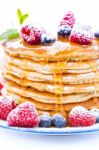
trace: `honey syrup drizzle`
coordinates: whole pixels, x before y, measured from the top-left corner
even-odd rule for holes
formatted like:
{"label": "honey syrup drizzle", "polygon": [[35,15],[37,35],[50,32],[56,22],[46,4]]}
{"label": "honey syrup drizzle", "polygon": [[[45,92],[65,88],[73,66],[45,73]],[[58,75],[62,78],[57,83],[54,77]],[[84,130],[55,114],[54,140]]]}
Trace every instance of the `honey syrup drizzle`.
{"label": "honey syrup drizzle", "polygon": [[57,110],[56,110],[59,114],[60,112],[63,113],[63,109],[62,98],[64,90],[63,77],[63,70],[64,70],[66,66],[66,62],[57,61],[55,69],[53,71],[54,75],[54,79],[55,89],[54,89],[56,97],[57,97]]}

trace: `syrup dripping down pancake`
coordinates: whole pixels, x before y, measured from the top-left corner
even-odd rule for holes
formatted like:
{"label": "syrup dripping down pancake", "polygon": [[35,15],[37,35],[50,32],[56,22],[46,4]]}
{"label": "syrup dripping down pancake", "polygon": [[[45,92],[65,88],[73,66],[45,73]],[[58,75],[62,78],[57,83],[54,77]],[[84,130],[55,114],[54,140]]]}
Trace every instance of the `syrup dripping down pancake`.
{"label": "syrup dripping down pancake", "polygon": [[15,65],[22,69],[33,71],[44,74],[45,74],[62,73],[60,72],[65,73],[88,73],[94,71],[96,71],[96,69],[99,69],[99,59],[94,60],[78,61],[59,61],[58,63],[56,62],[39,62],[39,63],[30,59],[26,59],[18,57],[12,57],[7,54],[5,56],[5,63],[9,63],[13,65]]}
{"label": "syrup dripping down pancake", "polygon": [[16,40],[8,41],[2,44],[5,54],[4,65],[2,69],[2,73],[4,78],[4,88],[7,95],[12,95],[15,100],[18,104],[27,101],[29,101],[35,104],[36,108],[41,111],[45,111],[52,112],[57,111],[62,113],[64,112],[68,112],[75,106],[80,105],[90,109],[95,107],[99,108],[99,69],[98,71],[99,65],[99,41],[94,40],[92,45],[88,45],[84,46],[84,45],[73,44],[68,41],[66,42],[61,41],[57,41],[49,46],[38,45],[30,46],[25,43],[20,39]]}
{"label": "syrup dripping down pancake", "polygon": [[[13,82],[6,80],[5,85],[5,86],[7,90],[15,93],[23,97],[30,98],[35,100],[39,102],[53,104],[57,104],[57,96],[54,94],[52,94],[48,92],[41,92],[36,90],[32,88],[28,88],[21,86],[20,86],[17,84]],[[77,103],[86,101],[94,97],[95,96],[99,97],[99,93],[97,90],[96,96],[94,92],[85,93],[81,94],[82,93],[76,94],[69,94],[63,95],[61,96],[61,100],[59,104],[64,104]]]}
{"label": "syrup dripping down pancake", "polygon": [[90,83],[94,83],[94,79],[97,82],[99,82],[99,72],[98,70],[96,74],[96,72],[92,72],[83,74],[61,74],[63,75],[59,74],[57,76],[56,81],[55,80],[54,75],[52,75],[42,74],[37,72],[24,70],[20,68],[17,66],[10,64],[6,64],[8,65],[4,66],[3,70],[4,74],[13,74],[11,75],[17,76],[17,77],[22,79],[23,78],[33,81],[42,82],[54,83],[57,82],[58,81],[59,83],[70,84],[77,84]]}
{"label": "syrup dripping down pancake", "polygon": [[54,93],[54,95],[56,90],[61,91],[57,94],[70,94],[77,93],[75,94],[83,93],[94,92],[96,88],[96,91],[99,91],[99,82],[95,83],[97,84],[92,83],[86,84],[78,84],[70,85],[66,84],[68,85],[54,84],[53,82],[53,84],[41,82],[37,82],[29,80],[22,78],[24,79],[21,79],[13,75],[9,74],[4,74],[4,78],[8,80],[16,83],[21,86],[28,87],[30,87],[39,91],[43,92],[47,92]]}
{"label": "syrup dripping down pancake", "polygon": [[17,39],[19,40],[16,40],[5,42],[2,44],[2,46],[5,52],[12,56],[23,57],[21,58],[31,59],[37,61],[48,61],[46,60],[53,61],[72,60],[76,60],[76,61],[80,60],[84,60],[97,59],[99,58],[99,41],[94,40],[92,45],[86,46],[85,45],[73,44],[68,41],[67,42],[57,41],[53,44],[49,46],[41,45],[36,45],[30,46],[32,45],[26,45],[28,44],[24,43],[22,39]]}
{"label": "syrup dripping down pancake", "polygon": [[[9,90],[5,91],[7,92],[7,95],[11,95],[18,104],[21,103],[28,101],[33,103],[37,109],[44,111],[54,111],[52,110],[57,111],[57,104],[53,104],[43,103],[36,101],[34,99],[23,97],[13,92],[10,92]],[[79,105],[84,107],[88,109],[89,110],[96,107],[96,103],[92,97],[90,100],[89,98],[89,100],[84,102],[80,102],[68,104],[64,104],[63,107],[63,111],[70,112],[71,109],[76,106],[80,106]],[[99,98],[97,98],[98,104],[99,102]],[[99,104],[98,107],[96,108],[99,108]]]}

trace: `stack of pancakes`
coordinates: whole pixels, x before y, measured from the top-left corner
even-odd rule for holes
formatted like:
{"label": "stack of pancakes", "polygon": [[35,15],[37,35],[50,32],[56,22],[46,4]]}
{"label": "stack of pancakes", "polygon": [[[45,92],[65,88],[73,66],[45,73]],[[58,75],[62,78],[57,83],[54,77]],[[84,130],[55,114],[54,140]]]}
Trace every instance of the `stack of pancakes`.
{"label": "stack of pancakes", "polygon": [[72,44],[68,41],[57,41],[51,45],[47,46],[41,45],[36,45],[30,46],[23,42],[21,38],[17,40],[3,42],[2,46],[4,50],[4,59],[2,71],[5,90],[7,95],[13,95],[14,99],[18,104],[25,101],[30,101],[34,103],[39,113],[44,112],[54,113],[59,112],[65,115],[67,115],[70,110],[75,106],[80,105],[90,109],[94,107],[99,107],[99,67],[99,42],[95,40],[92,45],[83,46],[85,45]]}

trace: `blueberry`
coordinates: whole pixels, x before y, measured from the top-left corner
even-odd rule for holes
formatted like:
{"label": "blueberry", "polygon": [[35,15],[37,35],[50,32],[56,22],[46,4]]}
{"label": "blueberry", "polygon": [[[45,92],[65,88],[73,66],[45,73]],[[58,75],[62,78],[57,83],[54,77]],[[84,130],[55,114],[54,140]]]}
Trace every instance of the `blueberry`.
{"label": "blueberry", "polygon": [[70,35],[71,31],[71,27],[63,25],[61,26],[59,26],[57,34],[60,36],[67,37]]}
{"label": "blueberry", "polygon": [[52,121],[53,125],[60,128],[65,127],[66,127],[67,123],[67,121],[64,116],[63,116],[60,114],[55,114],[52,119]]}
{"label": "blueberry", "polygon": [[98,38],[99,38],[99,31],[95,31],[94,34],[95,37]]}
{"label": "blueberry", "polygon": [[96,118],[96,123],[99,123],[99,109],[95,108],[91,110],[90,109],[91,114],[93,114]]}
{"label": "blueberry", "polygon": [[44,114],[40,116],[39,128],[40,127],[46,127],[44,128],[49,127],[50,127],[52,123],[52,119],[48,114]]}
{"label": "blueberry", "polygon": [[56,40],[56,39],[53,35],[49,34],[42,34],[41,39],[41,43],[45,45],[49,45],[55,42]]}

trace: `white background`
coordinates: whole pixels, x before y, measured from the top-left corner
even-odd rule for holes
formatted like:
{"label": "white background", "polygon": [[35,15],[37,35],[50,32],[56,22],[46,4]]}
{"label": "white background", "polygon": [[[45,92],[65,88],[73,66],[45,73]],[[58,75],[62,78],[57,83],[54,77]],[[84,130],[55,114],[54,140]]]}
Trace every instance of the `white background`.
{"label": "white background", "polygon": [[77,21],[81,23],[84,23],[92,25],[94,27],[98,27],[99,29],[99,15],[98,17],[99,11],[99,0],[0,0],[0,31],[1,33],[4,29],[12,27],[14,24],[15,28],[18,24],[16,13],[16,9],[19,8],[24,12],[28,12],[30,15],[28,22],[33,23],[39,23],[43,26],[47,28],[50,31],[48,32],[53,32],[57,30],[57,25],[58,27],[59,22],[63,16],[64,13],[68,10],[73,10],[77,18]]}
{"label": "white background", "polygon": [[38,135],[27,134],[16,132],[10,131],[6,129],[1,129],[0,127],[0,150],[99,150],[99,131],[98,133],[90,134],[84,134],[72,136],[42,136]]}
{"label": "white background", "polygon": [[[0,32],[2,32],[6,29],[13,27],[11,26],[18,27],[18,23],[16,13],[16,9],[19,8],[24,12],[29,12],[30,16],[27,22],[34,23],[39,23],[43,26],[50,32],[56,32],[58,24],[66,10],[73,10],[75,13],[77,17],[77,21],[81,23],[84,23],[92,25],[93,29],[95,28],[99,28],[99,0],[0,0]],[[0,128],[0,150],[9,150],[7,149],[14,150],[33,150],[31,149],[40,150],[58,149],[67,150],[98,150],[99,148],[99,133],[89,134],[85,135],[67,136],[52,136],[37,136],[29,135],[21,133],[18,133],[6,130]]]}

